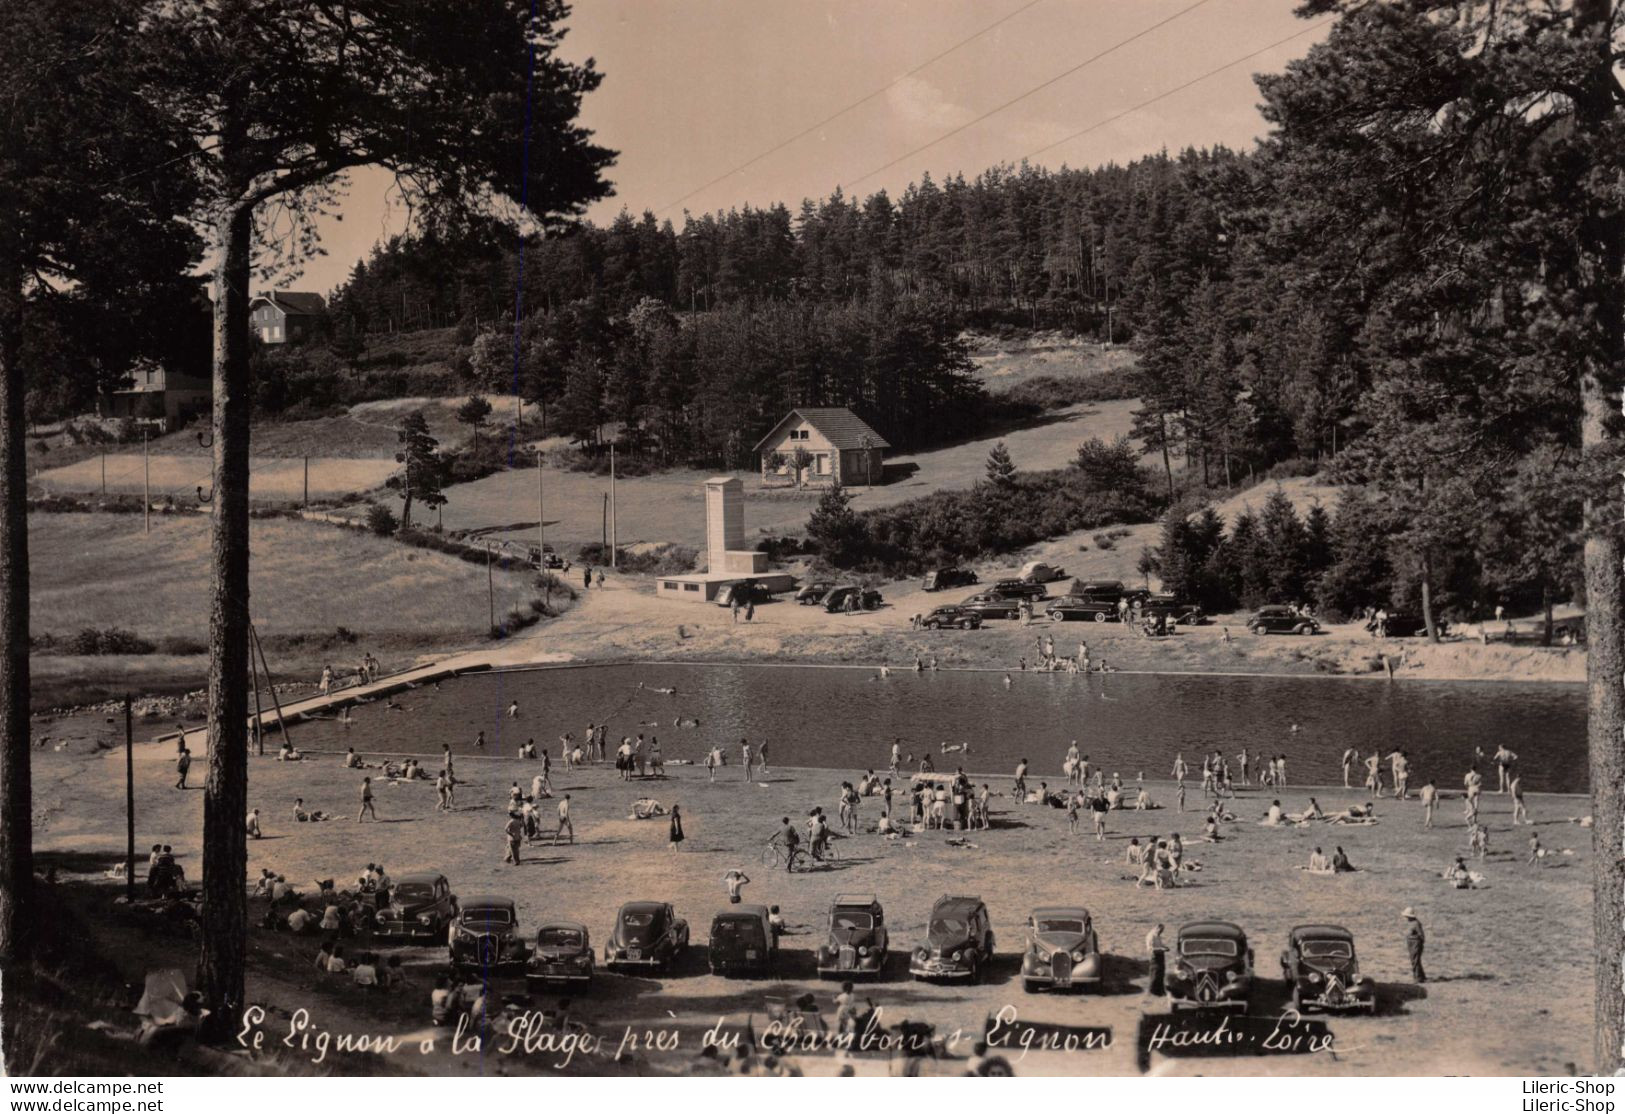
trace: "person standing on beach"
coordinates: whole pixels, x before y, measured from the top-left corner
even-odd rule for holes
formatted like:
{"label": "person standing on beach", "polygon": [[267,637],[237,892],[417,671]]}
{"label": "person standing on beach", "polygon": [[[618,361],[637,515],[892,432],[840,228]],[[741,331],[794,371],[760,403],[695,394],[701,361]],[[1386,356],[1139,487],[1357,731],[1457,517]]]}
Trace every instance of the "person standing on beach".
{"label": "person standing on beach", "polygon": [[1521,775],[1515,771],[1512,775],[1509,785],[1509,791],[1512,797],[1513,812],[1511,821],[1514,826],[1520,823],[1528,825],[1533,824],[1529,817],[1521,785]]}
{"label": "person standing on beach", "polygon": [[1382,785],[1380,773],[1380,754],[1374,750],[1366,760],[1367,776],[1365,780],[1365,787],[1373,796],[1380,797],[1382,793]]}
{"label": "person standing on beach", "polygon": [[504,862],[514,865],[521,865],[521,850],[524,833],[524,824],[520,814],[514,811],[510,811],[508,820],[504,827],[504,831],[507,842],[507,850]]}
{"label": "person standing on beach", "polygon": [[1076,740],[1073,740],[1069,747],[1063,764],[1070,784],[1079,785],[1083,781],[1080,764],[1080,752]]}
{"label": "person standing on beach", "polygon": [[1166,956],[1167,950],[1163,939],[1164,925],[1159,923],[1147,934],[1146,945],[1150,961],[1150,976],[1146,993],[1150,996],[1161,996],[1165,994]]}
{"label": "person standing on beach", "polygon": [[757,749],[757,762],[760,776],[765,778],[768,774],[768,740],[763,740],[759,745]]}
{"label": "person standing on beach", "polygon": [[1438,793],[1433,781],[1429,779],[1422,787],[1419,795],[1424,811],[1424,830],[1432,829],[1435,810],[1437,805]]}
{"label": "person standing on beach", "polygon": [[592,586],[593,572],[592,565],[583,565],[583,586],[584,590],[590,590]]}
{"label": "person standing on beach", "polygon": [[741,893],[742,887],[751,881],[747,874],[739,868],[732,868],[724,875],[723,879],[730,904],[739,904],[742,897]]}
{"label": "person standing on beach", "polygon": [[1408,760],[1403,750],[1395,749],[1389,756],[1392,779],[1394,783],[1394,795],[1397,800],[1405,800],[1407,796],[1408,774]]}
{"label": "person standing on beach", "polygon": [[358,824],[366,816],[370,814],[375,822],[378,820],[374,805],[373,791],[370,776],[362,778],[360,809],[357,817]]}
{"label": "person standing on beach", "polygon": [[1028,759],[1024,757],[1019,761],[1014,774],[1014,784],[1013,789],[1018,801],[1024,801],[1027,793],[1026,775],[1028,768]]}
{"label": "person standing on beach", "polygon": [[1400,914],[1405,923],[1404,939],[1409,960],[1413,979],[1418,984],[1426,983],[1427,979],[1422,962],[1425,943],[1425,933],[1422,925],[1413,908],[1407,906]]}
{"label": "person standing on beach", "polygon": [[708,781],[714,782],[716,769],[719,763],[720,755],[718,748],[713,746],[706,756],[705,760],[705,764],[708,774]]}
{"label": "person standing on beach", "polygon": [[1513,770],[1518,757],[1503,744],[1497,747],[1492,759],[1496,765],[1498,776],[1498,787],[1497,792],[1503,794],[1508,793],[1513,776]]}
{"label": "person standing on beach", "polygon": [[1482,791],[1482,776],[1474,765],[1464,777],[1464,784],[1466,795],[1464,813],[1469,824],[1477,822],[1479,802]]}
{"label": "person standing on beach", "polygon": [[670,851],[675,852],[679,850],[685,836],[679,805],[673,804],[671,811],[669,825],[669,838],[668,847]]}
{"label": "person standing on beach", "polygon": [[1188,768],[1181,753],[1176,753],[1176,759],[1172,771],[1172,775],[1177,782],[1183,784]]}
{"label": "person standing on beach", "polygon": [[894,778],[899,774],[901,761],[900,738],[894,738],[891,750],[889,772]]}
{"label": "person standing on beach", "polygon": [[1244,746],[1239,753],[1238,758],[1240,781],[1243,786],[1250,786],[1249,761],[1249,753]]}
{"label": "person standing on beach", "polygon": [[742,738],[740,743],[742,759],[744,770],[744,779],[747,783],[752,780],[753,760],[752,748],[747,739]]}
{"label": "person standing on beach", "polygon": [[570,843],[573,847],[573,826],[570,813],[570,794],[566,792],[560,800],[558,807],[558,826],[555,832],[553,842],[556,847],[560,837],[568,833]]}
{"label": "person standing on beach", "polygon": [[190,750],[183,745],[180,749],[176,762],[177,781],[174,787],[178,790],[187,790],[187,779],[191,762]]}
{"label": "person standing on beach", "polygon": [[1180,781],[1177,786],[1176,795],[1178,809],[1182,814],[1185,810],[1186,798],[1186,788],[1184,782]]}
{"label": "person standing on beach", "polygon": [[1351,776],[1358,757],[1356,749],[1352,746],[1344,750],[1341,762],[1344,787],[1351,788]]}

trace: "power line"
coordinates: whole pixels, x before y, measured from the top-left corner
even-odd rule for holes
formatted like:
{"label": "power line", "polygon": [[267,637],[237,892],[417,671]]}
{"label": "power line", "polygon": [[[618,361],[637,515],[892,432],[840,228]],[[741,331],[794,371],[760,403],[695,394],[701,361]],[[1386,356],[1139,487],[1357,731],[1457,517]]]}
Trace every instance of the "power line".
{"label": "power line", "polygon": [[664,213],[732,176],[750,167],[890,90],[890,89],[1040,3],[1043,0],[1029,0],[1018,8],[920,63],[907,72],[766,150],[698,187],[672,202],[660,207],[656,212]]}
{"label": "power line", "polygon": [[1030,152],[1022,158],[1033,158],[1108,125],[1124,117],[1187,89],[1220,73],[1249,61],[1316,30],[1334,21],[1335,17],[1319,22],[1206,72],[1175,87],[1058,140]]}
{"label": "power line", "polygon": [[916,155],[921,153],[1076,73],[1212,1],[1196,0],[1196,2],[1097,53],[1030,89],[921,146],[917,147],[862,175],[845,183],[844,188],[849,189]]}

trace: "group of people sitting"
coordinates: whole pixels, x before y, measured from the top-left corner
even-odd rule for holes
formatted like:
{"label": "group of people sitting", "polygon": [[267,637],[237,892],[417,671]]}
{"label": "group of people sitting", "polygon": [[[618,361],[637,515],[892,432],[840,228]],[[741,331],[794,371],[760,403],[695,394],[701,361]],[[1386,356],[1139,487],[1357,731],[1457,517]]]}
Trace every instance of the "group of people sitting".
{"label": "group of people sitting", "polygon": [[323,941],[314,961],[314,968],[326,974],[348,974],[355,986],[399,991],[409,982],[399,956],[391,956],[385,963],[376,952],[363,951],[347,958],[343,945],[334,940]]}
{"label": "group of people sitting", "polygon": [[1324,853],[1321,847],[1317,846],[1310,856],[1307,866],[1303,868],[1311,873],[1324,874],[1350,873],[1356,871],[1341,846],[1336,846],[1333,855],[1328,858]]}
{"label": "group of people sitting", "polygon": [[180,897],[187,895],[188,887],[184,870],[177,862],[171,846],[166,844],[154,844],[149,855],[147,890],[151,897]]}

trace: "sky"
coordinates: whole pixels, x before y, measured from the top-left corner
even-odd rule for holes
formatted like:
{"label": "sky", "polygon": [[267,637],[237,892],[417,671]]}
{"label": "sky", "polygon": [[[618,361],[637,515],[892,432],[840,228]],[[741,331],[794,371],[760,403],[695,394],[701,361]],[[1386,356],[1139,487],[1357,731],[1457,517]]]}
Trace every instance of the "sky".
{"label": "sky", "polygon": [[[1326,33],[1292,14],[1298,0],[577,0],[561,53],[575,62],[592,58],[605,80],[585,101],[580,121],[620,155],[608,172],[616,193],[589,210],[589,219],[607,224],[622,208],[682,224],[683,214],[784,202],[794,210],[803,198],[827,196],[836,187],[861,197],[885,187],[894,196],[928,170],[935,179],[1029,158],[1038,166],[1088,167],[1192,145],[1247,149],[1264,131],[1252,74],[1279,70]],[[336,217],[321,224],[325,256],[310,261],[287,288],[329,292],[382,239],[405,228],[405,212],[389,198],[389,177],[380,170],[357,171]],[[1246,58],[1202,81],[1201,75]]]}

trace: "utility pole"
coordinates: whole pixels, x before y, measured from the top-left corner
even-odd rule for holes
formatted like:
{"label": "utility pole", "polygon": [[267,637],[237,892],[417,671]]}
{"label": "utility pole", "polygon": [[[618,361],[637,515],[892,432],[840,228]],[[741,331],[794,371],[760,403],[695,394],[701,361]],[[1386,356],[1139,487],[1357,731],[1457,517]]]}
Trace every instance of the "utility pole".
{"label": "utility pole", "polygon": [[135,901],[135,835],[133,769],[133,717],[131,696],[127,693],[124,700],[125,723],[126,777],[126,888],[128,901]]}
{"label": "utility pole", "polygon": [[104,451],[100,454],[101,462],[101,492],[104,497],[107,493],[106,474],[106,452]]}
{"label": "utility pole", "polygon": [[494,634],[496,629],[494,614],[494,575],[492,565],[492,550],[489,544],[486,546],[487,560],[488,586],[488,612],[489,628]]}
{"label": "utility pole", "polygon": [[303,456],[303,506],[308,509],[309,501],[309,454]]}
{"label": "utility pole", "polygon": [[148,447],[148,430],[143,426],[143,459],[144,469],[143,492],[143,533],[150,533],[150,457]]}
{"label": "utility pole", "polygon": [[616,489],[616,453],[614,441],[610,445],[611,466],[609,499],[610,503],[610,562],[613,571],[617,568],[618,530],[617,510],[615,501]]}
{"label": "utility pole", "polygon": [[608,512],[609,496],[606,492],[603,497],[603,501],[601,513],[601,554],[608,546]]}
{"label": "utility pole", "polygon": [[543,486],[543,452],[538,442],[537,453],[537,478],[539,563],[541,571],[546,572],[545,517]]}

